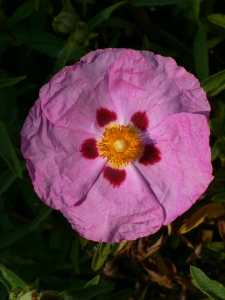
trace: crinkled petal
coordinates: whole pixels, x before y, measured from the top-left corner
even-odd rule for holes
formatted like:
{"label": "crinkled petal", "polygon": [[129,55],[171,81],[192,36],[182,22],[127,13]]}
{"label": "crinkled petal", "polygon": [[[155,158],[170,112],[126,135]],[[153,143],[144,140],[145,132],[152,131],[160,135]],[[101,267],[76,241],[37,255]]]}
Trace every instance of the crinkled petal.
{"label": "crinkled petal", "polygon": [[148,184],[134,166],[130,165],[126,169],[126,179],[120,187],[113,187],[101,174],[83,201],[71,207],[64,207],[61,211],[71,224],[73,228],[79,232],[79,234],[88,239],[101,242],[119,242],[123,240],[132,240],[155,233],[162,225],[164,221],[164,216],[162,208]]}
{"label": "crinkled petal", "polygon": [[81,132],[76,132],[55,126],[48,121],[42,112],[40,105],[40,101],[36,101],[35,105],[31,110],[21,133],[22,139],[22,152],[26,160],[28,169],[36,192],[41,199],[48,205],[55,209],[60,209],[65,206],[70,206],[81,200],[88,192],[100,174],[106,162],[99,157],[92,159],[83,158],[80,151],[82,143],[85,139],[94,138],[93,134],[89,134]]}
{"label": "crinkled petal", "polygon": [[209,128],[205,117],[201,115],[181,113],[169,117],[153,128],[148,131],[149,137],[155,144],[161,153],[161,160],[153,165],[145,166],[137,162],[134,164],[140,171],[148,182],[157,198],[163,207],[165,212],[165,217],[164,226],[173,221],[176,217],[188,210],[204,192],[213,178],[212,173],[212,167],[210,162],[211,154],[209,144]]}
{"label": "crinkled petal", "polygon": [[108,87],[108,71],[113,62],[116,58],[123,50],[118,48],[116,51],[110,49],[100,50],[90,53],[83,57],[79,62],[72,66],[65,67],[51,79],[49,83],[42,87],[40,94],[41,104],[43,112],[49,121],[54,125],[69,129],[76,131],[81,131],[98,134],[102,132],[97,123],[96,118],[96,110],[102,107],[114,111],[115,109],[109,96]]}
{"label": "crinkled petal", "polygon": [[153,54],[152,52],[130,50],[126,49],[120,56],[116,58],[112,66],[109,71],[109,92],[112,100],[117,109],[119,115],[119,119],[122,124],[128,124],[133,114],[138,111],[146,111],[151,128],[159,123],[168,116],[182,112],[186,112],[204,114],[207,118],[209,115],[210,107],[204,91],[200,86],[199,82],[193,75],[189,73],[182,67],[177,66],[176,62],[171,58]]}

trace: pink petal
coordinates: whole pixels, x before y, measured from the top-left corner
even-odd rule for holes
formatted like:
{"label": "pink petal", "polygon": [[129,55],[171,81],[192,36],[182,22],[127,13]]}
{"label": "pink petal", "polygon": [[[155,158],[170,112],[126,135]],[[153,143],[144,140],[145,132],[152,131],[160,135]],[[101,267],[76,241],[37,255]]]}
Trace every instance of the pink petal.
{"label": "pink petal", "polygon": [[148,185],[143,179],[141,174],[131,165],[126,168],[126,180],[118,187],[113,187],[101,174],[83,201],[76,205],[69,207],[64,207],[61,211],[71,224],[73,228],[79,232],[83,237],[92,240],[102,242],[119,242],[123,240],[132,240],[155,233],[161,227],[164,220],[163,210]]}
{"label": "pink petal", "polygon": [[119,57],[115,59],[114,63],[110,69],[108,74],[109,78],[109,92],[112,100],[116,107],[116,111],[119,119],[122,124],[128,124],[132,115],[139,111],[146,111],[151,128],[156,125],[168,116],[176,113],[185,112],[199,113],[208,117],[210,109],[204,90],[200,86],[199,81],[191,74],[187,72],[184,68],[178,67],[175,61],[171,58],[153,54],[153,52],[129,50],[125,50]]}
{"label": "pink petal", "polygon": [[96,111],[102,107],[115,112],[114,106],[109,96],[107,74],[109,69],[116,57],[122,53],[123,49],[114,50],[108,49],[106,50],[99,50],[90,53],[83,57],[80,62],[72,66],[65,67],[51,79],[49,83],[42,87],[40,94],[41,104],[43,112],[49,121],[55,125],[58,126],[76,131],[81,131],[99,134],[103,132],[99,127],[96,118]]}
{"label": "pink petal", "polygon": [[213,178],[212,173],[212,167],[210,162],[211,154],[209,144],[209,129],[205,116],[194,114],[181,113],[169,117],[153,128],[149,132],[149,138],[154,142],[156,147],[161,151],[161,160],[153,165],[145,166],[137,162],[135,164],[148,182],[157,198],[164,208],[165,212],[165,217],[164,226],[173,221],[176,217],[188,210],[204,192]]}
{"label": "pink petal", "polygon": [[41,110],[40,101],[36,101],[35,105],[31,110],[21,133],[22,139],[22,152],[27,162],[27,167],[36,192],[41,199],[48,205],[55,209],[60,209],[65,206],[69,206],[73,205],[82,199],[88,192],[100,174],[106,162],[99,157],[91,160],[82,157],[81,148],[82,142],[86,139],[96,137],[91,134],[76,132],[55,126],[46,119]]}

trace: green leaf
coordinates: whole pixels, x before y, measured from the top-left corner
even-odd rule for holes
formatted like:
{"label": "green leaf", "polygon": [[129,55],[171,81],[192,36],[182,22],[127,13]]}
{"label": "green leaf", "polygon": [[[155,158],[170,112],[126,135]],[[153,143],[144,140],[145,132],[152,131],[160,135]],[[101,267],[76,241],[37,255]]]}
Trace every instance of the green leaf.
{"label": "green leaf", "polygon": [[4,124],[0,121],[0,141],[1,139],[0,148],[0,154],[2,157],[7,163],[13,172],[20,178],[22,178],[22,171],[19,160],[18,159],[16,155],[13,147],[5,128]]}
{"label": "green leaf", "polygon": [[77,275],[78,273],[79,275],[78,259],[79,261],[79,240],[77,239],[73,242],[70,255],[72,264],[74,269]]}
{"label": "green leaf", "polygon": [[93,257],[92,264],[92,268],[95,272],[96,271],[101,268],[104,263],[106,260],[112,249],[113,244],[99,243],[97,247],[96,251]]}
{"label": "green leaf", "polygon": [[35,10],[34,2],[33,0],[29,0],[25,2],[12,14],[12,15],[10,19],[11,22],[16,23],[20,22],[21,20],[25,19],[32,14]]}
{"label": "green leaf", "polygon": [[52,211],[51,207],[45,206],[41,212],[39,214],[34,220],[31,224],[29,230],[31,231],[37,228],[48,216]]}
{"label": "green leaf", "polygon": [[107,300],[127,300],[131,297],[134,292],[132,289],[125,289],[112,295],[104,299]]}
{"label": "green leaf", "polygon": [[27,235],[33,230],[37,228],[44,219],[48,216],[52,209],[46,206],[30,225],[25,224],[21,225],[18,225],[18,226],[6,231],[2,232],[0,235],[0,249],[4,248],[14,243],[23,238]]}
{"label": "green leaf", "polygon": [[111,48],[115,48],[118,47],[119,40],[121,35],[121,31],[118,31],[111,40],[109,44],[110,49]]}
{"label": "green leaf", "polygon": [[214,118],[212,118],[209,122],[210,132],[211,130],[211,135],[218,137],[220,137],[222,134],[222,121],[218,119]]}
{"label": "green leaf", "polygon": [[205,92],[213,91],[220,87],[225,81],[225,70],[222,71],[211,76],[205,80],[201,83],[202,88],[206,91]]}
{"label": "green leaf", "polygon": [[4,277],[0,271],[0,282],[2,282],[6,288],[8,292],[9,294],[12,289],[11,285],[9,283]]}
{"label": "green leaf", "polygon": [[29,229],[29,225],[25,224],[21,225],[19,225],[15,227],[12,229],[0,233],[0,250],[10,245],[26,236],[29,232],[30,233]]}
{"label": "green leaf", "polygon": [[15,173],[10,169],[7,170],[3,173],[0,175],[0,195],[8,189],[8,188],[16,178],[17,177]]}
{"label": "green leaf", "polygon": [[212,23],[225,28],[225,15],[221,14],[212,14],[208,16],[208,20]]}
{"label": "green leaf", "polygon": [[211,161],[214,161],[220,154],[223,147],[223,142],[220,140],[216,140],[216,141],[213,146],[212,148]]}
{"label": "green leaf", "polygon": [[0,263],[0,270],[2,274],[2,275],[6,281],[10,284],[12,288],[16,288],[21,287],[19,288],[24,288],[27,284],[15,274],[11,271],[6,268],[5,266]]}
{"label": "green leaf", "polygon": [[18,42],[23,43],[36,50],[37,51],[45,53],[51,57],[59,57],[61,51],[65,45],[66,44],[66,40],[56,37],[50,33],[38,30],[35,30],[31,28],[28,28],[20,24],[16,25],[10,22],[8,22],[8,26],[10,30],[12,35],[15,37]]}
{"label": "green leaf", "polygon": [[195,66],[197,75],[200,80],[201,81],[202,81],[209,77],[209,66],[208,59],[207,40],[207,35],[205,27],[200,27],[197,31],[194,41],[194,50]]}
{"label": "green leaf", "polygon": [[225,89],[225,79],[218,88],[213,90],[214,91],[209,92],[208,96],[209,95],[211,97],[215,96],[221,92],[221,91]]}
{"label": "green leaf", "polygon": [[110,6],[103,10],[99,13],[92,19],[88,22],[88,25],[90,29],[91,30],[95,28],[97,26],[102,22],[110,17],[111,13],[122,5],[126,4],[129,1],[122,1]]}
{"label": "green leaf", "polygon": [[187,2],[187,0],[132,0],[131,3],[132,5],[139,6],[145,6],[143,5],[150,6],[155,6],[170,5],[179,4]]}
{"label": "green leaf", "polygon": [[23,33],[20,34],[19,37],[25,44],[34,49],[37,51],[44,53],[51,57],[59,57],[66,42],[65,40],[58,38],[51,34],[46,32],[28,30]]}
{"label": "green leaf", "polygon": [[205,0],[194,0],[194,11],[197,18],[199,15],[200,7],[200,3]]}
{"label": "green leaf", "polygon": [[225,39],[225,37],[221,36],[217,36],[213,38],[208,41],[207,44],[208,48],[213,49],[215,47],[221,42]]}
{"label": "green leaf", "polygon": [[70,0],[65,0],[64,3],[62,11],[69,12],[73,14],[75,14],[75,9],[74,11],[73,5],[72,5]]}
{"label": "green leaf", "polygon": [[[172,50],[172,51],[176,52],[184,64],[188,65],[189,70],[192,69],[194,69],[194,65],[192,56],[189,48],[187,47],[178,39],[177,38],[166,31],[160,29],[159,32],[162,36],[163,40],[167,43]],[[153,49],[151,46],[151,50]],[[160,48],[162,48],[161,45]]]}
{"label": "green leaf", "polygon": [[86,284],[85,285],[84,287],[87,287],[93,285],[97,285],[98,284],[100,279],[100,275],[99,275],[95,277]]}
{"label": "green leaf", "polygon": [[60,71],[66,64],[69,58],[73,51],[73,48],[69,42],[68,44],[66,44],[64,48],[62,50],[58,59],[57,60],[54,68],[52,74],[53,75]]}
{"label": "green leaf", "polygon": [[109,285],[103,284],[99,284],[97,285],[93,285],[83,288],[79,288],[65,291],[65,293],[66,293],[72,296],[74,300],[86,300],[97,295],[102,293],[107,292],[113,289],[113,287]]}
{"label": "green leaf", "polygon": [[19,76],[21,77],[9,78],[0,79],[0,87],[4,87],[11,86],[25,79],[28,76]]}
{"label": "green leaf", "polygon": [[190,269],[190,271],[193,277],[194,281],[194,282],[199,289],[213,300],[224,300],[225,298],[225,287],[222,286],[219,282],[212,280],[208,277],[199,269],[195,267],[191,266]]}
{"label": "green leaf", "polygon": [[216,194],[212,199],[212,201],[215,201],[221,203],[225,202],[225,192],[223,192]]}
{"label": "green leaf", "polygon": [[[209,249],[220,252],[224,252],[224,246],[223,242],[213,242],[208,245],[207,246]],[[225,193],[224,194],[225,196]]]}

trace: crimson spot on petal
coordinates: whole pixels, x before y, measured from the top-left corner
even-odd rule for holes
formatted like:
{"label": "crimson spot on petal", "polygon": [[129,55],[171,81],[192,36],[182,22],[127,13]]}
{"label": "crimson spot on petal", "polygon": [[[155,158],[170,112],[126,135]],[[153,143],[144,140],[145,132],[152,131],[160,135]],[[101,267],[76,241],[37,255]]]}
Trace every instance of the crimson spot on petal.
{"label": "crimson spot on petal", "polygon": [[126,172],[125,170],[115,169],[108,166],[104,168],[103,177],[110,182],[110,184],[114,187],[119,187],[124,181],[126,177]]}
{"label": "crimson spot on petal", "polygon": [[147,130],[149,123],[148,118],[145,111],[143,112],[139,111],[134,114],[133,114],[131,118],[131,122],[138,128],[142,131],[143,131]]}
{"label": "crimson spot on petal", "polygon": [[146,144],[144,147],[143,153],[140,159],[139,158],[139,163],[140,163],[146,166],[148,165],[152,165],[160,161],[161,159],[161,153],[159,149],[155,146],[150,144]]}
{"label": "crimson spot on petal", "polygon": [[103,127],[111,122],[116,120],[117,118],[117,117],[116,113],[105,108],[101,108],[97,110],[96,114],[96,118],[97,122],[100,127]]}
{"label": "crimson spot on petal", "polygon": [[88,159],[94,159],[98,157],[99,156],[97,148],[97,143],[95,139],[93,138],[89,139],[87,139],[82,143],[80,152],[82,153],[82,156]]}

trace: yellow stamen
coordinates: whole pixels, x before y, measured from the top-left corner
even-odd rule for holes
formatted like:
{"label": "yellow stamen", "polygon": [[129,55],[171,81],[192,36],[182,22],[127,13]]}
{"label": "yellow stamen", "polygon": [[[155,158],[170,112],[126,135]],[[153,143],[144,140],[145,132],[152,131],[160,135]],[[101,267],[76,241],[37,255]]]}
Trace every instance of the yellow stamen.
{"label": "yellow stamen", "polygon": [[139,137],[139,132],[134,128],[130,126],[116,126],[110,127],[112,126],[106,128],[101,140],[98,145],[99,150],[101,158],[107,158],[111,165],[118,168],[123,167],[129,163],[134,161],[139,158],[142,152],[141,140]]}

